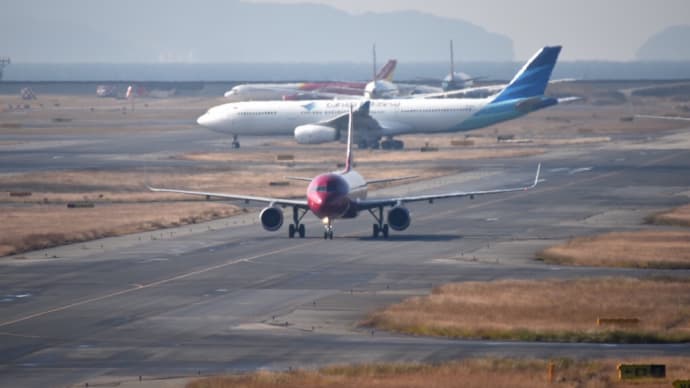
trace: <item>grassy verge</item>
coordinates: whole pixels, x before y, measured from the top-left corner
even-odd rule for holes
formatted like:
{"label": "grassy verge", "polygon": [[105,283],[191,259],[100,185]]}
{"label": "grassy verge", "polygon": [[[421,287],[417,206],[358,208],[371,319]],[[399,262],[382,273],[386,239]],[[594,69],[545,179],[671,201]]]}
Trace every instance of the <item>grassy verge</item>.
{"label": "grassy verge", "polygon": [[685,205],[671,210],[655,214],[647,217],[646,221],[651,224],[679,226],[690,227],[690,205]]}
{"label": "grassy verge", "polygon": [[615,232],[589,237],[578,237],[561,244],[547,248],[537,253],[537,258],[549,263],[572,265],[619,267],[678,269],[685,269],[690,268],[690,231],[648,231],[621,232]]}
{"label": "grassy verge", "polygon": [[[472,282],[448,284],[435,288],[431,295],[411,298],[370,315],[363,325],[414,335],[503,340],[632,343],[663,342],[690,342],[690,281],[668,279],[660,280],[642,280],[630,278],[605,278],[597,279],[529,281],[508,280],[489,282]],[[638,318],[640,323],[632,325],[597,325],[597,318]]]}
{"label": "grassy verge", "polygon": [[[212,377],[195,380],[188,383],[185,388],[220,388],[233,387],[256,388],[361,387],[375,387],[379,388],[398,387],[414,388],[419,387],[502,387],[529,388],[545,386],[566,387],[627,387],[631,384],[617,381],[617,364],[623,360],[594,360],[590,361],[565,359],[554,360],[478,359],[469,359],[436,365],[422,364],[374,364],[331,366],[312,371],[300,370],[285,372],[257,372],[248,374]],[[655,363],[667,364],[667,378],[656,381],[645,381],[644,387],[667,387],[676,379],[685,379],[690,373],[690,358],[658,358],[651,360],[626,360],[626,362]],[[553,363],[553,382],[549,384],[548,370],[550,361]]]}
{"label": "grassy verge", "polygon": [[173,203],[139,204],[118,204],[99,206],[93,208],[69,209],[62,205],[39,205],[28,207],[0,207],[0,217],[3,221],[0,225],[0,256],[9,255],[71,243],[82,242],[100,238],[117,236],[206,221],[230,216],[239,212],[239,208],[223,204],[198,202],[194,203]]}

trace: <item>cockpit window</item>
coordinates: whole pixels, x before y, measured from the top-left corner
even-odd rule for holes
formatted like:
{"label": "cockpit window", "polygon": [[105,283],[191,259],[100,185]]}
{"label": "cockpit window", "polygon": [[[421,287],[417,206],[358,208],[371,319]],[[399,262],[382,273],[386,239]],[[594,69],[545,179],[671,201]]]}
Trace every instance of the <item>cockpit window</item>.
{"label": "cockpit window", "polygon": [[327,191],[329,192],[333,192],[337,191],[338,186],[338,182],[334,180],[333,181],[329,181],[327,184]]}
{"label": "cockpit window", "polygon": [[317,192],[327,192],[327,186],[317,186],[316,189]]}

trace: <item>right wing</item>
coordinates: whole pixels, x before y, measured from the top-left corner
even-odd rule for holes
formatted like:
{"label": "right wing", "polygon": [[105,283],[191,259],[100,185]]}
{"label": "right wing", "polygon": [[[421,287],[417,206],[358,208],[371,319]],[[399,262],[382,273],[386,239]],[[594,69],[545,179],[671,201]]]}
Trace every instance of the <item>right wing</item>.
{"label": "right wing", "polygon": [[208,199],[213,197],[217,198],[235,200],[242,200],[246,202],[254,202],[267,203],[271,205],[280,205],[293,206],[299,208],[307,209],[308,205],[306,200],[299,200],[263,197],[231,194],[208,192],[193,191],[173,189],[157,188],[147,186],[148,189],[153,192],[164,192],[184,194],[191,195],[204,196]]}
{"label": "right wing", "polygon": [[531,185],[520,187],[490,190],[461,192],[456,192],[436,194],[404,197],[377,199],[370,199],[357,201],[358,210],[363,210],[386,206],[398,206],[408,202],[429,201],[440,199],[463,197],[471,197],[483,195],[506,193],[521,191],[525,191],[536,187],[539,181],[541,163],[539,163],[536,173],[534,181]]}

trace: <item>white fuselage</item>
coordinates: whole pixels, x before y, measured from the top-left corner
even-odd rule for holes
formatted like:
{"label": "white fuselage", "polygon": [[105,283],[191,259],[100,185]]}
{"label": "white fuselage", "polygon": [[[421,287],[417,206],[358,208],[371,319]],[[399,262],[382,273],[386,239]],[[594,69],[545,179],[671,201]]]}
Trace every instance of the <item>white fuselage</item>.
{"label": "white fuselage", "polygon": [[[325,121],[348,112],[350,106],[356,107],[363,101],[359,100],[315,100],[313,101],[267,101],[228,103],[211,108],[197,120],[199,124],[210,129],[235,135],[282,135],[291,136],[297,126]],[[382,136],[391,136],[412,133],[430,133],[454,131],[468,118],[485,106],[491,100],[485,99],[399,99],[395,100],[371,100],[370,115],[383,126]]]}
{"label": "white fuselage", "polygon": [[235,86],[223,95],[231,101],[254,101],[277,100],[281,100],[285,97],[300,92],[304,84],[302,83],[278,83],[274,84],[246,84]]}

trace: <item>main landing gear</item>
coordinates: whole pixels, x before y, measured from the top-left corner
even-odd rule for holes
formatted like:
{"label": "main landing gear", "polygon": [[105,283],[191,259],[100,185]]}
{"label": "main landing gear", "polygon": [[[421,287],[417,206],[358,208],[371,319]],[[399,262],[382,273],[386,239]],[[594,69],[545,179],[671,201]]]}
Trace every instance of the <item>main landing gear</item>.
{"label": "main landing gear", "polygon": [[239,140],[238,135],[233,135],[233,140],[231,145],[233,149],[238,149],[240,148],[240,144]]}
{"label": "main landing gear", "polygon": [[309,210],[305,210],[300,214],[299,208],[293,207],[293,223],[290,224],[288,230],[289,238],[294,238],[297,233],[300,238],[304,238],[306,231],[304,224],[301,223],[302,218],[303,218]]}
{"label": "main landing gear", "polygon": [[324,218],[323,221],[325,230],[324,233],[324,240],[332,240],[333,238],[333,232],[334,228],[333,227],[332,220],[328,218]]}
{"label": "main landing gear", "polygon": [[375,239],[382,235],[384,239],[389,237],[389,228],[388,224],[383,224],[383,207],[378,207],[378,214],[373,210],[369,208],[369,211],[377,222],[376,224],[373,224],[372,235]]}
{"label": "main landing gear", "polygon": [[404,142],[400,140],[396,140],[391,138],[387,138],[387,139],[381,141],[380,143],[381,149],[386,150],[402,150],[404,147]]}

